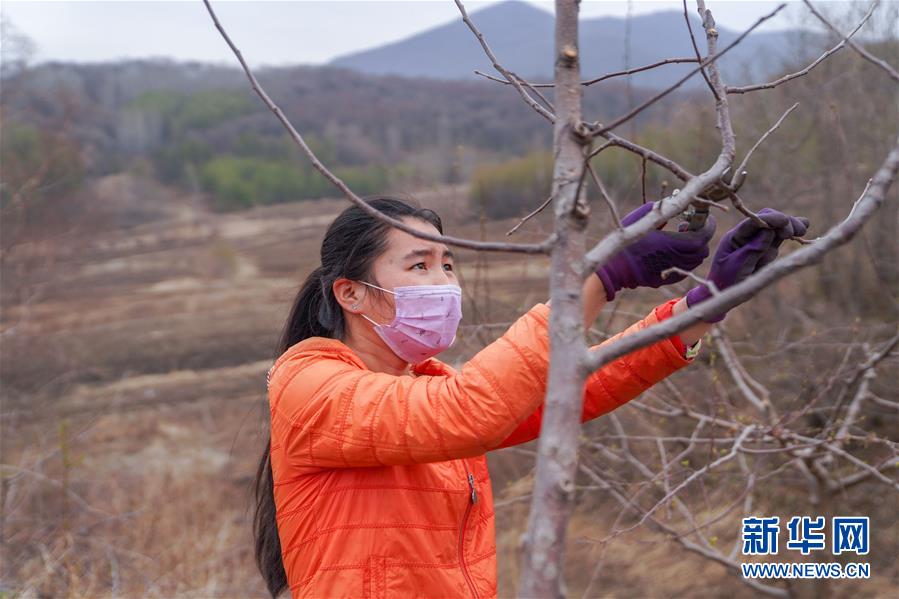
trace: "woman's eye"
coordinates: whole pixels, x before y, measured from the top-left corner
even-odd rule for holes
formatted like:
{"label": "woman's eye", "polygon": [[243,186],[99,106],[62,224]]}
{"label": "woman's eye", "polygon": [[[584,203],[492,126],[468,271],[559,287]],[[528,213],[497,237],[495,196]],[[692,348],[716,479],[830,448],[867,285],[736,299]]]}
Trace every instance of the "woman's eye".
{"label": "woman's eye", "polygon": [[[420,262],[412,266],[413,269],[422,266],[426,268],[427,268],[426,263],[424,262]],[[453,265],[448,263],[443,265],[445,269],[446,270],[453,271]]]}

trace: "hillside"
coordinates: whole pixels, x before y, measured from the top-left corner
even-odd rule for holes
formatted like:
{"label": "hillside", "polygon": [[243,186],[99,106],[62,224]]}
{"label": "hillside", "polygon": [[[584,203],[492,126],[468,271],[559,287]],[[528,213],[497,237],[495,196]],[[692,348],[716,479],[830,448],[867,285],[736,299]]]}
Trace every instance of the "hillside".
{"label": "hillside", "polygon": [[[338,57],[330,64],[372,74],[389,74],[450,79],[472,79],[475,68],[491,74],[495,71],[472,33],[460,17],[452,22],[418,33],[400,41]],[[535,81],[551,80],[554,17],[550,12],[524,2],[511,0],[468,13],[503,65],[522,76]],[[767,32],[762,26],[721,59],[723,67],[735,83],[756,83],[779,70],[785,62],[809,56],[808,46],[816,44],[820,35],[799,29]],[[667,58],[694,56],[682,12],[669,10],[632,17],[630,24],[630,67],[645,65]],[[627,22],[623,17],[582,18],[580,38],[583,74],[587,78],[625,69],[625,57]],[[690,69],[685,65],[669,65],[662,69],[656,69],[635,75],[633,80],[636,85],[657,88],[672,84]],[[741,32],[718,26],[721,48],[736,38]],[[698,17],[692,9],[690,15],[694,33],[703,31]],[[693,79],[685,87],[700,88],[703,81]],[[700,36],[698,40],[702,49],[706,47]]]}

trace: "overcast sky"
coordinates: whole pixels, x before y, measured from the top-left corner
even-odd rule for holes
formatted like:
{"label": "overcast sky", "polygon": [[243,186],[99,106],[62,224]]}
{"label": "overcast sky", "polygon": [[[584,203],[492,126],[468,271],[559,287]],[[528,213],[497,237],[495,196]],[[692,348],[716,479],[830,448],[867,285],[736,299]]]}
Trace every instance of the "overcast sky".
{"label": "overcast sky", "polygon": [[[182,60],[193,59],[236,66],[236,60],[213,25],[201,0],[137,1],[74,1],[4,0],[0,6],[2,16],[35,42],[37,51],[34,60],[101,61],[140,57],[168,57]],[[402,39],[410,35],[461,18],[453,0],[256,1],[213,0],[213,5],[222,23],[251,65],[320,64],[340,55]],[[746,28],[760,16],[771,11],[779,3],[759,0],[708,0],[719,25],[739,30]],[[582,0],[582,17],[626,14],[629,3],[625,1]],[[762,26],[768,30],[790,27],[801,9],[796,0],[786,0],[789,6],[775,19]],[[633,14],[669,9],[681,10],[681,1],[632,0]],[[497,2],[464,2],[469,14]],[[552,12],[553,2],[532,1],[535,6]]]}

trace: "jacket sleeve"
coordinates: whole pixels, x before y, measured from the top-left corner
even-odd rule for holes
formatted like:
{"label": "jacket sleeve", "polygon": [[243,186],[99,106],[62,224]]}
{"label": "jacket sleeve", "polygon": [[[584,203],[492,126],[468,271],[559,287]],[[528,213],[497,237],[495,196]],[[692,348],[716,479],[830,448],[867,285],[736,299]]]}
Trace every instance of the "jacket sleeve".
{"label": "jacket sleeve", "polygon": [[500,444],[524,418],[538,407],[545,395],[549,351],[548,328],[549,306],[539,303],[519,318],[501,337],[481,350],[456,372],[447,375],[399,376],[362,369],[337,357],[302,355],[289,358],[272,373],[269,390],[273,435],[277,434],[289,462],[298,467],[356,467],[431,462],[480,455]]}
{"label": "jacket sleeve", "polygon": [[[612,411],[639,395],[647,389],[679,369],[691,363],[693,359],[684,357],[682,350],[678,349],[677,341],[672,337],[631,352],[613,361],[591,374],[585,382],[581,421],[585,422]],[[523,421],[498,447],[506,447],[531,441],[539,436],[542,420],[543,402],[537,409]],[[627,335],[653,325],[671,315],[671,310],[678,297],[654,308],[648,315],[624,330],[590,349],[595,349]]]}

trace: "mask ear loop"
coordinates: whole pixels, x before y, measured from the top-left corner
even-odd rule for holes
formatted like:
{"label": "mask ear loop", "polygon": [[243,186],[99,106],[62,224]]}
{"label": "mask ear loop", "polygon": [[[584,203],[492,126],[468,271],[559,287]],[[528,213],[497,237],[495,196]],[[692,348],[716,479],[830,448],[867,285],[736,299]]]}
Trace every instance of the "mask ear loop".
{"label": "mask ear loop", "polygon": [[359,281],[365,285],[367,285],[395,295],[395,292],[392,291],[364,281]]}
{"label": "mask ear loop", "polygon": [[383,326],[378,323],[374,321],[363,313],[360,313],[361,316],[376,326]]}
{"label": "mask ear loop", "polygon": [[[367,285],[381,290],[396,295],[395,292],[364,281],[358,281],[365,285]],[[378,323],[367,316],[363,313],[360,312],[360,315],[371,323],[376,326],[386,326]]]}

